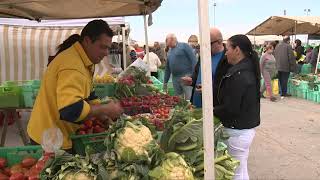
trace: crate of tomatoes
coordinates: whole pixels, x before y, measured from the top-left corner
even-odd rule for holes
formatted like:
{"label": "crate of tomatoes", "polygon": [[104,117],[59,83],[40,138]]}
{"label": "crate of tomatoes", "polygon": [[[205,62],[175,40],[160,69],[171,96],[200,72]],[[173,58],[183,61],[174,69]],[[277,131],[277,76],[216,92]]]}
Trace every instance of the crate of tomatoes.
{"label": "crate of tomatoes", "polygon": [[8,147],[0,148],[0,179],[7,180],[41,180],[39,175],[44,168],[46,163],[53,155],[48,153],[43,153],[42,146],[23,146],[21,147]]}
{"label": "crate of tomatoes", "polygon": [[107,133],[107,129],[108,125],[103,121],[100,120],[96,118],[92,118],[86,120],[81,124],[79,129],[77,130],[76,134],[70,136],[73,146],[73,152],[81,155],[85,155],[86,153],[86,149],[89,148],[97,152],[101,152],[101,151],[105,150],[104,141],[106,137]]}

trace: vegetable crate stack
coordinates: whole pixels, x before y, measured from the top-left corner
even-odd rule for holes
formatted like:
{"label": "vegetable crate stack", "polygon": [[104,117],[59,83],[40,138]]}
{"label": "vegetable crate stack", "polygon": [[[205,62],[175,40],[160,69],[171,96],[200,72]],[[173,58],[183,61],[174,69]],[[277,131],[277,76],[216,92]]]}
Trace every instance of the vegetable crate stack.
{"label": "vegetable crate stack", "polygon": [[0,86],[0,108],[32,108],[37,96],[38,92],[40,88],[40,81],[38,80],[31,80],[29,81],[9,81],[3,82]]}
{"label": "vegetable crate stack", "polygon": [[288,87],[288,89],[289,93],[296,97],[301,98],[318,103],[320,103],[320,93],[319,89],[320,85],[320,81],[317,76],[310,74],[308,75],[297,75],[293,77],[289,80]]}

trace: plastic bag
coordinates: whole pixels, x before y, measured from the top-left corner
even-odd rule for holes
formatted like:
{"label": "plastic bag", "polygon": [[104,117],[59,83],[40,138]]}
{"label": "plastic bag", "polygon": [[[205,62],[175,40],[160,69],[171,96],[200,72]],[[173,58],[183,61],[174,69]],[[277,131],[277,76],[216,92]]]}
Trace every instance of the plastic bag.
{"label": "plastic bag", "polygon": [[146,63],[145,64],[141,58],[139,58],[133,62],[129,67],[134,66],[132,67],[137,67],[144,71],[148,72],[149,71],[149,67]]}
{"label": "plastic bag", "polygon": [[41,145],[43,149],[46,153],[54,153],[61,149],[63,142],[63,135],[60,129],[58,128],[50,128],[46,130],[45,130],[42,137],[42,141]]}

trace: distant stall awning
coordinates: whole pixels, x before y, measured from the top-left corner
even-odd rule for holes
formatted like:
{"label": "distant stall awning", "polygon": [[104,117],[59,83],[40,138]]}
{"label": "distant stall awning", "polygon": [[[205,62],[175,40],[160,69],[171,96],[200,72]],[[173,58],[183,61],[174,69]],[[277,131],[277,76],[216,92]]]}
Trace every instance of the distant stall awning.
{"label": "distant stall awning", "polygon": [[253,35],[257,36],[266,35],[284,35],[305,34],[320,34],[320,16],[271,16],[271,17],[248,32],[247,35]]}
{"label": "distant stall awning", "polygon": [[32,20],[36,20],[65,19],[79,19],[88,18],[111,17],[125,16],[140,15],[149,14],[155,11],[161,4],[162,0],[2,0],[0,3],[0,17],[19,18],[23,18]]}

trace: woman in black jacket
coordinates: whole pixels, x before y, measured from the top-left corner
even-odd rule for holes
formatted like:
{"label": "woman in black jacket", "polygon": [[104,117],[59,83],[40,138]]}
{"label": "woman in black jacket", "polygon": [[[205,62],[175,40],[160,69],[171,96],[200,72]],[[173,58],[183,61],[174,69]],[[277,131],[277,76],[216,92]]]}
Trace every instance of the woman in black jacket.
{"label": "woman in black jacket", "polygon": [[234,179],[237,180],[245,180],[249,179],[247,167],[247,161],[249,154],[249,149],[255,134],[255,127],[259,126],[260,122],[260,81],[261,77],[258,57],[257,53],[253,50],[252,45],[247,36],[243,35],[235,35],[230,38],[227,43],[227,50],[226,52],[228,63],[233,65],[222,79],[222,80],[219,86],[218,95],[218,105],[215,106],[214,111],[214,115],[218,117],[224,125],[226,133],[230,136],[227,142],[230,154],[240,161],[240,166],[237,168]]}

